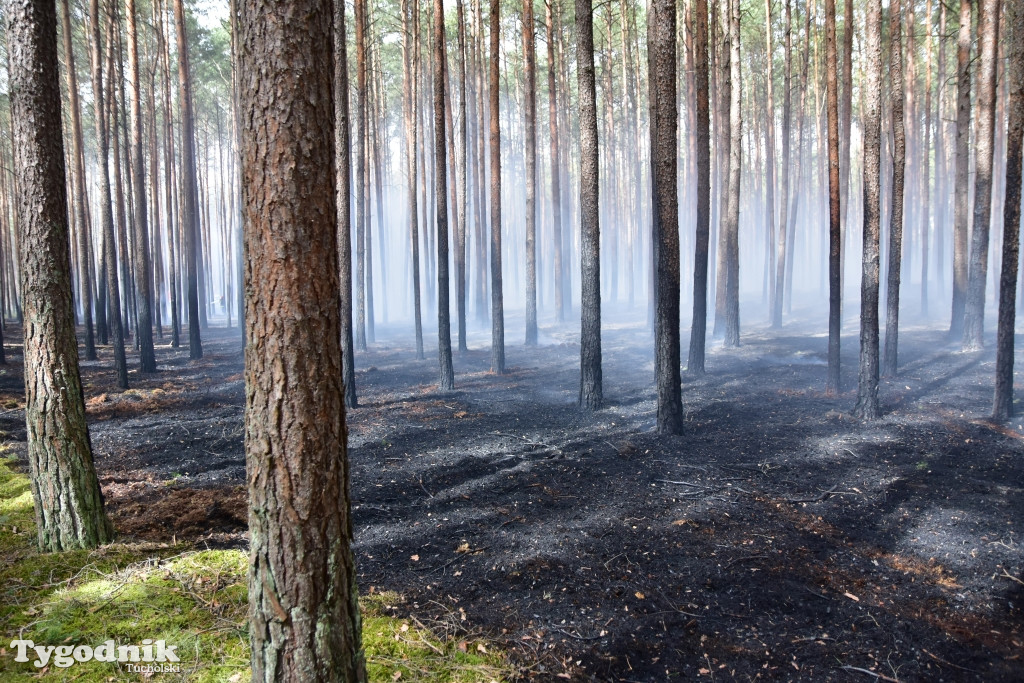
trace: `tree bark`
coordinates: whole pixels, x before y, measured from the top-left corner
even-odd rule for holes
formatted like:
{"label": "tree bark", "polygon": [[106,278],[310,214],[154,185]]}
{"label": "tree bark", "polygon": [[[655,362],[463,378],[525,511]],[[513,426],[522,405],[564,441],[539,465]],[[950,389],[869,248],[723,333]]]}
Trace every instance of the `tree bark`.
{"label": "tree bark", "polygon": [[968,287],[964,315],[963,350],[969,352],[983,347],[984,316],[992,200],[993,160],[995,125],[996,69],[1000,8],[1001,0],[979,0],[978,32],[980,47],[980,60],[978,78],[975,159],[975,195],[968,274]]}
{"label": "tree bark", "polygon": [[690,343],[687,368],[689,373],[695,375],[705,374],[705,362],[710,218],[711,185],[710,170],[710,120],[708,82],[708,15],[707,0],[695,0],[695,29],[694,33],[696,108],[696,177],[697,197],[693,305]]}
{"label": "tree bark", "polygon": [[468,231],[467,220],[468,148],[467,126],[468,83],[466,69],[466,31],[463,0],[456,0],[459,60],[459,81],[460,85],[459,122],[456,152],[458,156],[456,166],[458,232],[456,248],[456,266],[458,333],[458,348],[460,353],[468,352],[467,339],[466,303],[467,235]]}
{"label": "tree bark", "polygon": [[676,14],[674,0],[654,0],[648,8],[648,48],[650,96],[650,127],[652,162],[652,208],[653,238],[656,244],[657,294],[655,326],[655,370],[658,398],[657,416],[658,432],[669,434],[681,434],[683,429],[680,375],[680,270],[677,179],[677,137],[678,115],[676,100]]}
{"label": "tree bark", "polygon": [[993,414],[995,420],[1007,420],[1013,415],[1014,324],[1016,313],[1016,296],[1019,256],[1019,239],[1021,211],[1022,151],[1024,144],[1024,29],[1024,4],[1011,0],[1006,5],[1006,26],[1008,34],[1004,46],[1009,61],[1006,76],[1009,88],[1006,163],[1006,187],[1003,212],[1003,236],[996,359],[996,372]]}
{"label": "tree bark", "polygon": [[490,253],[492,338],[491,370],[496,374],[505,374],[503,297],[502,292],[502,264],[501,241],[502,234],[501,189],[501,152],[499,91],[500,83],[500,2],[493,1],[490,10],[489,115],[490,161],[490,200],[491,230]]}
{"label": "tree bark", "polygon": [[435,142],[434,146],[435,164],[435,188],[437,249],[439,391],[449,391],[454,389],[454,377],[450,329],[448,203],[446,142],[445,135],[445,76],[446,66],[445,43],[445,30],[443,0],[434,0],[434,51],[433,98]]}
{"label": "tree bark", "polygon": [[791,154],[790,141],[792,106],[792,94],[791,90],[792,76],[792,0],[786,0],[785,14],[784,82],[782,132],[782,168],[780,188],[780,216],[778,236],[779,241],[776,262],[776,282],[772,304],[771,327],[776,328],[781,327],[785,286],[786,258],[788,249],[787,241],[789,230],[789,209],[790,159]]}
{"label": "tree bark", "polygon": [[416,166],[418,141],[416,121],[415,74],[416,57],[414,47],[415,39],[411,12],[416,11],[408,0],[402,0],[401,6],[403,26],[403,55],[404,73],[403,84],[404,106],[404,120],[406,137],[407,197],[412,269],[413,303],[416,349],[416,359],[424,359],[421,310],[420,273],[417,192],[417,175]]}
{"label": "tree bark", "polygon": [[14,0],[6,6],[15,182],[19,188],[17,213],[22,256],[21,283],[25,317],[24,362],[28,454],[39,550],[58,551],[93,547],[110,542],[114,534],[103,508],[103,497],[93,464],[80,375],[72,305],[71,270],[58,58],[56,4],[43,0]]}
{"label": "tree bark", "polygon": [[579,404],[590,411],[599,409],[603,402],[601,343],[600,236],[599,213],[599,159],[594,52],[592,0],[576,0],[577,66],[579,97],[580,151],[581,283],[581,377]]}
{"label": "tree bark", "polygon": [[250,503],[249,622],[253,681],[366,681],[354,565],[341,359],[334,145],[332,4],[324,1],[284,2],[253,0],[242,4],[238,16],[238,65],[242,114],[242,195],[246,260],[246,448]]}
{"label": "tree bark", "polygon": [[850,169],[851,163],[852,96],[853,88],[853,37],[855,28],[853,6],[853,0],[845,0],[844,7],[843,57],[842,72],[842,84],[840,108],[840,204],[842,212],[840,216],[840,323],[841,326],[842,296],[845,286],[845,260],[847,225],[850,220],[852,203],[849,199],[850,195],[851,175]]}
{"label": "tree bark", "polygon": [[860,353],[857,401],[853,415],[866,420],[876,419],[880,414],[878,397],[879,361],[878,300],[879,292],[880,175],[881,138],[881,53],[882,15],[881,0],[868,0],[865,52],[866,64],[863,168],[864,208],[860,336]]}
{"label": "tree bark", "polygon": [[740,343],[739,296],[739,213],[742,153],[741,71],[740,52],[740,13],[739,0],[730,0],[729,9],[730,73],[730,116],[729,132],[730,136],[728,197],[725,247],[726,251],[726,266],[724,347],[738,347]]}
{"label": "tree bark", "polygon": [[555,313],[557,322],[565,322],[566,293],[562,227],[560,179],[561,171],[558,126],[558,103],[556,81],[556,42],[553,9],[556,0],[546,0],[546,10],[549,110],[552,222]]}
{"label": "tree bark", "polygon": [[968,145],[970,136],[971,102],[971,88],[970,61],[972,0],[960,0],[960,24],[958,36],[957,63],[957,97],[955,187],[954,197],[952,313],[950,327],[950,335],[953,339],[963,337],[968,278],[968,172],[969,168]]}
{"label": "tree bark", "polygon": [[352,409],[358,406],[354,365],[354,344],[352,314],[352,267],[351,210],[352,191],[351,186],[351,155],[347,43],[344,0],[334,0],[334,15],[333,46],[335,58],[334,65],[335,149],[337,206],[337,233],[339,268],[339,292],[344,400],[346,408]]}
{"label": "tree bark", "polygon": [[[836,13],[835,0],[825,0],[826,60],[826,80],[829,189],[829,311],[828,374],[826,384],[826,394],[835,396],[840,390],[841,303],[842,299],[841,278],[842,213],[840,167],[836,32]],[[852,28],[848,24],[847,33]]]}
{"label": "tree bark", "polygon": [[900,0],[890,0],[890,65],[889,74],[893,139],[893,170],[891,206],[888,247],[886,333],[882,362],[882,374],[893,377],[897,372],[899,311],[904,209],[904,190],[906,147],[904,117],[904,87],[901,16]]}
{"label": "tree bark", "polygon": [[538,340],[537,315],[536,215],[536,63],[533,0],[523,0],[523,31],[526,93],[524,110],[525,140],[526,202],[525,218],[526,228],[526,338],[525,342],[527,346],[535,346]]}
{"label": "tree bark", "polygon": [[355,203],[356,271],[356,319],[355,344],[362,352],[367,349],[366,316],[366,260],[367,150],[366,138],[367,122],[366,102],[367,84],[365,38],[366,30],[366,0],[354,0],[354,31],[356,47],[356,73],[357,81],[355,106],[356,130],[354,145],[355,151]]}

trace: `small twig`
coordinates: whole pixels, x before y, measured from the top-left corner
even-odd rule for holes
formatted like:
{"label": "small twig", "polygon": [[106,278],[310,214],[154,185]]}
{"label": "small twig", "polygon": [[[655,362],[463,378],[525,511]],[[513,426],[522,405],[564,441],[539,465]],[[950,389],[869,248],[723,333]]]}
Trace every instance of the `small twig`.
{"label": "small twig", "polygon": [[600,635],[587,637],[574,634],[559,628],[549,623],[548,627],[552,630],[567,636],[576,640],[583,641],[597,640],[604,637]]}
{"label": "small twig", "polygon": [[682,485],[691,487],[696,488],[704,489],[708,488],[708,487],[684,481],[675,481],[671,480],[657,479],[656,482],[671,484],[676,485]]}
{"label": "small twig", "polygon": [[967,672],[976,673],[980,673],[980,671],[960,666],[935,655],[926,649],[922,648],[922,651],[933,659],[941,664],[949,666],[953,668]]}
{"label": "small twig", "polygon": [[1008,573],[1005,567],[1001,567],[1002,570],[1002,574],[998,575],[1001,578],[1006,578],[1015,582],[1021,585],[1024,585],[1024,580],[1023,580]]}
{"label": "small twig", "polygon": [[831,640],[836,640],[826,635],[821,636],[817,636],[801,637],[796,639],[792,641],[791,640],[792,644],[796,644],[806,642],[826,641]]}
{"label": "small twig", "polygon": [[787,499],[786,502],[791,504],[806,503],[812,503],[821,502],[833,493],[838,488],[839,484],[837,483],[827,490],[823,492],[817,497],[807,498]]}
{"label": "small twig", "polygon": [[868,670],[863,668],[846,665],[840,667],[845,670],[854,671],[871,676],[878,680],[886,681],[890,683],[900,683],[899,679],[894,678]]}
{"label": "small twig", "polygon": [[423,483],[422,477],[419,478],[419,483],[421,487],[428,496],[430,498],[434,498],[434,495],[427,489]]}

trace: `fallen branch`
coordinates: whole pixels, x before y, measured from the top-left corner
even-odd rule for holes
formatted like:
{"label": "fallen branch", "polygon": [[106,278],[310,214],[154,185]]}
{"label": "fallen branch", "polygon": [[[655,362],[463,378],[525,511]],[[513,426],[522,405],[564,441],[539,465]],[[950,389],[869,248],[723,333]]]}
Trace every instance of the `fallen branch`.
{"label": "fallen branch", "polygon": [[980,673],[980,671],[960,666],[935,655],[926,649],[922,648],[922,651],[939,663],[963,671],[973,673]]}
{"label": "fallen branch", "polygon": [[818,497],[806,498],[787,499],[786,502],[792,504],[821,502],[834,493],[840,484],[835,484],[829,489],[821,493]]}
{"label": "fallen branch", "polygon": [[998,575],[1001,578],[1006,578],[1024,586],[1024,580],[1023,580],[1008,573],[1005,567],[1001,567],[1002,571],[1002,574]]}
{"label": "fallen branch", "polygon": [[894,678],[868,670],[863,668],[845,665],[840,668],[850,671],[854,671],[872,676],[877,680],[886,681],[890,683],[900,683],[899,679]]}

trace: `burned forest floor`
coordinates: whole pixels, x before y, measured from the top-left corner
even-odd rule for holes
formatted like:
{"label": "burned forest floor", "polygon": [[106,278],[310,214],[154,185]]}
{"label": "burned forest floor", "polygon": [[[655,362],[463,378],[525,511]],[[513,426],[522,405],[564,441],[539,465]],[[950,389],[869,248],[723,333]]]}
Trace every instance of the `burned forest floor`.
{"label": "burned forest floor", "polygon": [[[856,396],[857,345],[854,324],[843,338],[843,390],[836,398],[824,395],[827,337],[809,325],[748,326],[737,350],[709,339],[706,375],[683,380],[685,434],[671,437],[656,434],[651,335],[643,323],[612,318],[603,327],[605,408],[591,414],[577,408],[579,365],[578,327],[542,321],[539,347],[506,337],[507,374],[492,374],[488,331],[472,332],[469,352],[455,354],[456,390],[438,393],[436,348],[427,334],[427,359],[417,360],[407,332],[379,324],[376,342],[355,357],[360,406],[347,414],[356,559],[361,593],[398,592],[395,614],[429,625],[442,623],[502,650],[522,678],[610,681],[713,680],[901,681],[1020,680],[1024,672],[1024,418],[1000,425],[990,421],[995,352],[963,353],[935,326],[910,327],[900,332],[901,373],[881,381],[882,420],[865,424],[850,417]],[[95,459],[110,515],[121,538],[221,548],[246,548],[243,355],[238,331],[214,327],[205,333],[203,360],[189,361],[187,349],[158,345],[159,373],[140,376],[132,354],[131,390],[116,391],[109,349],[82,368]],[[24,401],[18,331],[13,325],[7,338],[8,364],[0,374],[0,427],[24,463]]]}

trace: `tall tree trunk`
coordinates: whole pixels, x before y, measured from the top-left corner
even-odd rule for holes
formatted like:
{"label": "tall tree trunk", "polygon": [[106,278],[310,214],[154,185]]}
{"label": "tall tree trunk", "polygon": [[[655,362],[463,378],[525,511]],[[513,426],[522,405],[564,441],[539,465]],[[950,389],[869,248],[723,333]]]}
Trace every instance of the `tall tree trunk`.
{"label": "tall tree trunk", "polygon": [[900,0],[890,0],[890,67],[889,72],[893,142],[893,154],[892,205],[890,219],[888,248],[886,332],[881,371],[886,376],[896,375],[898,363],[898,336],[904,205],[904,180],[906,151],[904,117],[904,88],[901,17]]}
{"label": "tall tree trunk", "polygon": [[865,53],[867,61],[865,89],[864,142],[863,158],[864,216],[861,297],[860,350],[858,397],[854,412],[857,417],[868,421],[880,416],[878,397],[879,361],[878,301],[879,293],[880,176],[881,136],[881,76],[882,56],[881,52],[882,16],[881,0],[868,0]]}
{"label": "tall tree trunk", "polygon": [[960,24],[958,36],[957,63],[957,96],[955,189],[954,194],[953,259],[953,285],[950,335],[953,339],[963,337],[968,278],[968,173],[969,167],[968,146],[970,134],[970,92],[971,88],[970,61],[972,0],[960,0]]}
{"label": "tall tree trunk", "polygon": [[717,13],[721,7],[724,16],[720,17],[724,24],[721,40],[719,90],[717,97],[717,123],[715,133],[718,144],[718,168],[720,189],[719,196],[718,236],[716,253],[715,314],[713,338],[724,338],[728,305],[727,284],[729,273],[730,238],[729,205],[731,194],[732,131],[731,126],[732,83],[731,52],[729,45],[731,40],[731,0],[712,5],[712,12]]}
{"label": "tall tree trunk", "polygon": [[780,204],[779,239],[776,263],[774,298],[772,302],[771,325],[775,328],[781,327],[785,286],[786,260],[788,248],[787,241],[789,230],[789,208],[790,162],[791,153],[790,144],[790,134],[792,110],[792,15],[791,10],[792,0],[786,0],[785,13],[784,81],[783,102],[782,137],[781,145],[783,157],[780,190]]}
{"label": "tall tree trunk", "polygon": [[932,106],[932,0],[927,0],[926,6],[925,63],[925,88],[923,137],[921,147],[921,173],[919,177],[920,225],[921,247],[921,311],[923,315],[928,316],[929,280],[930,218],[931,202],[932,204],[930,175],[931,171]]}
{"label": "tall tree trunk", "polygon": [[556,41],[553,8],[556,0],[546,0],[546,11],[549,111],[552,221],[554,290],[556,321],[564,322],[566,318],[565,311],[567,297],[563,246],[560,180],[561,171],[558,124],[558,103],[556,81],[556,72],[557,66],[555,48]]}
{"label": "tall tree trunk", "polygon": [[250,505],[249,624],[253,681],[366,681],[354,567],[341,358],[334,151],[332,3],[308,0],[300,4],[251,1],[242,4],[238,17],[238,63],[242,117],[242,185],[246,250],[246,449]]}
{"label": "tall tree trunk", "polygon": [[842,85],[840,105],[840,199],[841,212],[840,221],[840,317],[842,309],[842,296],[845,286],[845,260],[847,226],[852,216],[850,196],[851,174],[850,170],[851,160],[852,97],[853,87],[853,37],[855,28],[853,6],[853,0],[845,0],[844,7],[843,57],[842,72]]}
{"label": "tall tree trunk", "polygon": [[969,264],[968,290],[966,299],[963,336],[963,351],[970,351],[983,348],[985,293],[987,275],[992,198],[993,158],[995,123],[996,69],[1000,8],[1001,0],[979,0],[978,32],[980,47],[980,61],[978,79],[975,160],[975,195]]}
{"label": "tall tree trunk", "polygon": [[109,153],[109,141],[103,93],[102,43],[99,21],[99,0],[90,0],[90,18],[92,42],[92,74],[94,98],[96,131],[98,143],[98,170],[100,178],[100,190],[101,226],[103,233],[104,256],[106,261],[105,282],[110,304],[107,311],[110,324],[118,386],[123,389],[129,388],[124,346],[124,337],[121,318],[114,227],[113,223],[111,189],[108,165]]}
{"label": "tall tree trunk", "polygon": [[181,223],[184,231],[185,243],[184,247],[187,273],[187,298],[189,325],[189,346],[191,359],[199,359],[203,356],[200,328],[201,322],[199,280],[200,254],[198,245],[199,241],[198,192],[196,172],[195,138],[190,65],[183,4],[183,0],[173,0],[178,56],[179,102],[181,113],[182,144],[181,149],[181,186],[183,214]]}
{"label": "tall tree trunk", "polygon": [[79,284],[85,336],[85,360],[96,360],[97,356],[96,351],[92,307],[92,291],[94,279],[89,247],[91,240],[87,217],[88,201],[85,180],[84,145],[81,121],[81,107],[78,90],[77,72],[75,64],[69,6],[69,0],[61,0],[61,16],[64,52],[72,133],[71,135],[73,168],[71,173],[75,191],[74,213],[77,226],[79,250]]}
{"label": "tall tree trunk", "polygon": [[730,0],[729,9],[730,77],[730,92],[729,131],[730,137],[728,198],[727,209],[726,256],[725,317],[724,342],[725,347],[738,347],[740,342],[739,301],[739,212],[742,152],[741,74],[740,51],[740,13],[739,0]]}
{"label": "tall tree trunk", "polygon": [[21,290],[24,302],[24,367],[28,453],[39,550],[58,551],[93,547],[110,542],[114,534],[103,508],[103,497],[93,464],[80,376],[72,304],[69,234],[58,61],[56,4],[43,0],[19,0],[6,5],[15,183],[19,189],[17,213],[22,255]]}
{"label": "tall tree trunk", "polygon": [[490,199],[491,231],[490,254],[492,339],[491,370],[496,374],[505,374],[503,297],[502,293],[501,208],[501,152],[499,92],[500,82],[500,2],[492,0],[490,11],[489,115],[490,157]]}
{"label": "tall tree trunk", "polygon": [[658,397],[657,420],[659,433],[680,434],[683,430],[680,367],[680,269],[677,180],[677,138],[678,114],[676,100],[676,14],[674,0],[653,0],[648,15],[648,52],[651,101],[650,124],[652,162],[652,218],[657,270],[655,334],[655,372]]}
{"label": "tall tree trunk", "polygon": [[536,345],[538,340],[537,315],[536,216],[536,66],[533,0],[523,0],[523,29],[526,97],[524,114],[525,122],[526,210],[525,217],[526,231],[526,346]]}
{"label": "tall tree trunk", "polygon": [[335,153],[337,205],[337,235],[339,266],[339,282],[340,320],[343,380],[345,408],[357,408],[358,402],[355,381],[352,306],[351,181],[351,158],[347,43],[344,0],[334,0],[334,56]]}
{"label": "tall tree trunk", "polygon": [[466,69],[466,31],[463,0],[456,0],[458,40],[460,97],[459,106],[459,122],[456,151],[458,158],[456,164],[457,204],[456,271],[458,328],[458,349],[460,353],[468,351],[467,340],[466,302],[467,234],[467,210],[468,156],[467,119],[468,85]]}
{"label": "tall tree trunk", "polygon": [[134,168],[132,176],[133,185],[135,217],[134,223],[135,227],[134,243],[136,275],[135,280],[138,291],[138,319],[136,334],[139,341],[141,368],[142,372],[156,372],[152,330],[152,310],[151,277],[143,144],[143,127],[141,103],[141,76],[139,71],[138,38],[136,27],[136,9],[135,0],[127,0],[126,6],[127,18],[127,33],[129,44],[129,81],[131,85],[131,118],[133,157],[132,161]]}
{"label": "tall tree trunk", "polygon": [[416,41],[411,13],[415,11],[409,0],[402,0],[404,78],[403,79],[404,103],[404,118],[406,135],[407,189],[408,215],[412,265],[413,301],[416,347],[416,359],[424,359],[420,298],[420,272],[417,194],[417,173],[416,169],[417,151],[416,101],[415,94],[415,69],[416,59],[414,45]]}
{"label": "tall tree trunk", "polygon": [[599,159],[594,52],[592,0],[576,0],[577,67],[579,99],[580,146],[581,286],[582,290],[581,311],[581,376],[579,404],[590,410],[598,410],[603,404],[601,325],[599,190]]}
{"label": "tall tree trunk", "polygon": [[773,43],[772,0],[765,0],[766,20],[765,42],[766,46],[766,101],[766,175],[765,179],[766,191],[766,225],[768,234],[766,268],[767,289],[769,303],[774,301],[775,280],[773,273],[776,255],[774,249],[776,241],[776,213],[775,200],[776,166],[775,155],[776,151],[775,130],[774,77],[774,54]]}
{"label": "tall tree trunk", "polygon": [[356,131],[354,144],[355,152],[355,226],[356,248],[356,296],[357,304],[355,345],[362,351],[367,350],[366,315],[366,281],[367,161],[367,78],[365,42],[366,38],[366,0],[354,0],[354,28],[356,47],[356,72],[357,78],[356,101]]}
{"label": "tall tree trunk", "polygon": [[1024,144],[1024,4],[1011,0],[1006,5],[1006,26],[1008,34],[1004,46],[1009,61],[1006,76],[1009,88],[1006,160],[1006,190],[1003,212],[1003,239],[999,302],[995,389],[993,413],[995,420],[1006,420],[1014,414],[1013,403],[1014,329],[1016,311],[1016,295],[1019,259],[1019,238],[1021,213],[1022,151]]}
{"label": "tall tree trunk", "polygon": [[696,181],[697,195],[694,279],[691,333],[687,367],[690,374],[701,375],[705,370],[705,356],[710,222],[711,183],[710,172],[710,120],[708,82],[708,15],[707,0],[695,0],[695,28],[694,32],[696,108]]}
{"label": "tall tree trunk", "polygon": [[[840,392],[840,360],[841,304],[842,298],[840,269],[842,237],[841,227],[842,223],[839,136],[838,87],[837,79],[836,12],[835,0],[825,0],[826,56],[826,85],[828,133],[829,207],[829,322],[828,373],[826,384],[826,394],[835,395]],[[845,30],[850,31],[852,27],[848,25]]]}
{"label": "tall tree trunk", "polygon": [[434,116],[435,192],[437,239],[438,332],[439,374],[439,391],[449,391],[454,389],[454,377],[450,331],[448,209],[447,167],[445,129],[445,74],[446,70],[445,31],[443,0],[434,0],[433,101]]}

